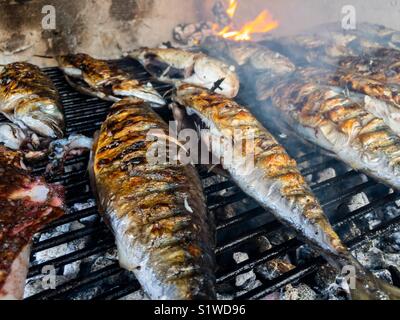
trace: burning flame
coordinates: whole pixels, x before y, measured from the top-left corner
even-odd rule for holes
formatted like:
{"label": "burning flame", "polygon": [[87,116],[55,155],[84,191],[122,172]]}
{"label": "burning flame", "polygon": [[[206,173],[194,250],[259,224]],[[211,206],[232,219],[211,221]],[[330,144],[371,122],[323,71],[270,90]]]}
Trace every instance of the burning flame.
{"label": "burning flame", "polygon": [[227,8],[226,12],[230,18],[233,18],[236,12],[238,5],[238,0],[230,0],[228,10]]}
{"label": "burning flame", "polygon": [[[234,27],[231,25],[225,27],[221,30],[217,32],[218,35],[228,39],[232,39],[238,41],[248,41],[252,39],[252,34],[261,33],[265,33],[270,31],[276,29],[279,25],[278,21],[274,20],[271,14],[267,10],[263,10],[255,19],[251,21],[246,23],[240,30],[234,30]],[[226,11],[229,17],[234,18],[238,5],[238,0],[230,0],[228,9]]]}

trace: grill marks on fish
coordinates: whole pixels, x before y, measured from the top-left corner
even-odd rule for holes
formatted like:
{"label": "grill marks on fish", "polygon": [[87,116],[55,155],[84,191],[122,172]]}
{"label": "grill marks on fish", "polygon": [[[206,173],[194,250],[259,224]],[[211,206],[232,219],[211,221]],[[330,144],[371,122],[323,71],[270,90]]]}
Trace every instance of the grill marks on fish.
{"label": "grill marks on fish", "polygon": [[302,82],[297,76],[290,81],[284,81],[276,87],[272,98],[273,104],[285,114],[290,124],[301,134],[313,142],[332,152],[355,169],[360,170],[395,188],[400,188],[400,138],[379,118],[368,112],[364,105],[364,101],[360,96],[349,93],[345,94],[341,89],[318,84],[312,82]]}
{"label": "grill marks on fish", "polygon": [[49,78],[37,67],[31,64],[24,62],[16,62],[5,66],[0,73],[0,111],[9,119],[23,128],[21,129],[28,129],[43,137],[56,138],[60,138],[63,136],[64,124],[64,119],[58,93],[55,87]]}
{"label": "grill marks on fish", "polygon": [[147,293],[154,299],[203,299],[215,297],[214,284],[213,226],[207,211],[200,181],[193,167],[166,163],[156,164],[147,162],[146,153],[156,140],[148,137],[149,131],[154,128],[161,129],[167,133],[168,127],[148,106],[141,101],[130,99],[124,99],[113,106],[109,116],[103,124],[94,153],[94,174],[100,207],[116,236],[121,265],[129,270],[133,270]]}
{"label": "grill marks on fish", "polygon": [[68,81],[72,86],[86,94],[92,95],[102,99],[113,101],[117,101],[124,97],[136,97],[147,101],[155,106],[160,106],[165,105],[165,101],[157,91],[149,84],[145,85],[134,79],[127,73],[119,69],[115,66],[103,60],[96,59],[86,54],[79,53],[77,54],[70,54],[58,57],[60,67],[66,75]]}
{"label": "grill marks on fish", "polygon": [[[251,114],[248,110],[235,102],[220,95],[208,92],[199,88],[184,85],[178,88],[174,101],[195,111],[209,126],[215,135],[217,131],[224,136],[239,129],[244,137],[254,136],[254,168],[251,172],[243,173],[243,168],[234,161],[230,165],[223,164],[224,169],[228,171],[239,186],[263,206],[271,211],[280,220],[293,227],[303,235],[311,242],[323,247],[325,251],[337,254],[347,252],[336,234],[330,226],[317,200],[299,171],[296,162],[289,156],[285,150],[275,139]],[[234,140],[234,144],[244,143],[240,140]]]}
{"label": "grill marks on fish", "polygon": [[[270,210],[279,220],[293,228],[334,266],[341,270],[345,266],[351,265],[355,268],[356,288],[351,288],[352,299],[400,299],[400,290],[376,278],[362,267],[343,244],[327,220],[320,205],[297,168],[295,163],[264,127],[244,108],[233,101],[220,96],[192,86],[185,85],[178,88],[174,100],[187,108],[190,114],[190,110],[200,116],[203,122],[207,123],[213,134],[223,135],[237,128],[246,131],[250,130],[254,131],[255,145],[254,152],[255,166],[250,173],[243,173],[243,167],[234,163],[223,166],[242,190],[259,202],[263,207]],[[282,98],[288,113],[304,120],[313,131],[317,132],[317,126],[321,126],[324,132],[333,132],[335,128],[324,126],[330,111],[340,112],[338,101],[330,91],[325,100],[318,100],[319,105],[324,109],[324,113],[318,112],[318,107],[313,104],[307,105],[304,109],[289,103]],[[364,146],[371,149],[378,148],[373,130],[379,126],[376,120],[369,117],[364,110],[359,110],[359,116],[362,129],[358,135]],[[285,93],[283,84],[281,93],[288,97],[301,97],[288,90]],[[321,88],[315,91],[305,87],[303,92],[310,95],[317,94]],[[330,98],[330,103],[324,105],[322,102]],[[390,153],[389,142],[385,151]],[[341,149],[346,144],[340,143]],[[239,140],[233,143],[243,143]]]}

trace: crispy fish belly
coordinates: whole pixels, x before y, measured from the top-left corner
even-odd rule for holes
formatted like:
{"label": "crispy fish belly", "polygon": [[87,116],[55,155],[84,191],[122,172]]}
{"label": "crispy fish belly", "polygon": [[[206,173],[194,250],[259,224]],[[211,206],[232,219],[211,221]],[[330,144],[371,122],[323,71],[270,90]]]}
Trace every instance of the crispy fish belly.
{"label": "crispy fish belly", "polygon": [[13,122],[17,124],[23,129],[28,128],[42,137],[55,138],[62,138],[64,129],[64,119],[58,93],[50,79],[37,67],[31,64],[24,62],[17,62],[4,66],[0,73],[0,112]]}
{"label": "crispy fish belly", "polygon": [[47,185],[43,179],[30,176],[23,164],[21,154],[0,146],[0,260],[0,299],[22,299],[24,290],[26,276],[28,271],[31,239],[41,228],[63,214],[63,187],[56,185]]}
{"label": "crispy fish belly", "polygon": [[380,119],[366,110],[363,99],[359,96],[344,92],[341,88],[326,86],[307,81],[303,82],[297,78],[290,81],[284,81],[275,88],[275,93],[272,98],[273,104],[285,118],[288,123],[303,137],[329,151],[355,169],[359,170],[396,189],[400,189],[400,138]]}
{"label": "crispy fish belly", "polygon": [[165,101],[157,91],[152,87],[150,83],[146,85],[142,84],[137,80],[131,78],[130,75],[105,61],[94,58],[86,54],[80,53],[76,54],[70,54],[58,57],[59,66],[65,74],[68,82],[77,90],[90,95],[98,97],[105,100],[114,101],[118,101],[124,97],[136,97],[147,101],[155,106],[160,106],[165,105]]}
{"label": "crispy fish belly", "polygon": [[180,49],[158,49],[142,48],[131,52],[130,51],[129,56],[140,61],[148,72],[161,81],[175,84],[186,83],[197,85],[208,89],[212,89],[219,93],[229,97],[235,97],[239,90],[239,80],[233,68],[219,60],[210,57],[204,54],[185,51]]}
{"label": "crispy fish belly", "polygon": [[156,142],[151,135],[151,130],[161,130],[167,134],[168,127],[158,115],[141,100],[126,98],[115,104],[106,120],[102,125],[97,144],[94,148],[93,180],[96,187],[100,210],[115,235],[121,267],[133,271],[147,294],[153,299],[215,299],[214,284],[215,280],[214,271],[215,266],[213,248],[214,244],[213,223],[207,211],[200,181],[195,170],[191,165],[173,164],[168,162],[156,164],[148,161],[146,155]]}
{"label": "crispy fish belly", "polygon": [[[254,168],[249,171],[245,160],[240,158],[245,156],[242,151],[236,154],[239,158],[226,163],[222,161],[223,166],[231,175],[240,188],[274,214],[276,218],[294,229],[315,249],[323,255],[334,266],[340,270],[345,266],[355,266],[357,286],[351,291],[352,299],[395,299],[400,298],[400,291],[377,279],[359,264],[343,244],[327,220],[320,205],[297,168],[296,162],[288,155],[284,149],[274,138],[246,109],[233,101],[222,96],[193,86],[183,85],[177,89],[174,100],[186,108],[187,114],[199,117],[210,130],[210,134],[214,136],[223,137],[228,135],[228,139],[233,139],[233,145],[247,144],[241,139],[251,136],[254,138],[253,148]],[[211,144],[212,151],[217,157],[221,156],[219,147]],[[231,133],[235,130],[239,130],[241,134],[237,136]]]}

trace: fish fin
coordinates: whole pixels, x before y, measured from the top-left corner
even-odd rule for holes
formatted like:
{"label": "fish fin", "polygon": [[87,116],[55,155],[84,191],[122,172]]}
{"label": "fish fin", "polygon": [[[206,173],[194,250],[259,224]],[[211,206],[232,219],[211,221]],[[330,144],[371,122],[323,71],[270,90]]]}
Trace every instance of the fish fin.
{"label": "fish fin", "polygon": [[357,277],[355,289],[350,289],[352,299],[355,300],[400,300],[400,289],[388,283],[383,280],[376,278],[371,272],[367,272],[361,277]]}
{"label": "fish fin", "polygon": [[120,98],[110,95],[108,95],[100,91],[93,89],[88,86],[83,85],[79,84],[72,78],[66,75],[65,78],[68,84],[77,91],[85,95],[87,95],[98,98],[102,100],[113,102],[117,102],[121,100]]}

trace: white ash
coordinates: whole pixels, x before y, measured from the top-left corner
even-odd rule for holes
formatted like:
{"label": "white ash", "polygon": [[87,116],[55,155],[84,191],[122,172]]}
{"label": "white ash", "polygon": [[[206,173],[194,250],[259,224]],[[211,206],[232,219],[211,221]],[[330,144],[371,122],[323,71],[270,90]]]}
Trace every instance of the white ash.
{"label": "white ash", "polygon": [[348,300],[350,296],[349,295],[349,287],[347,281],[342,277],[337,276],[335,281],[326,287],[326,289],[322,290],[321,294],[320,295],[321,299],[328,300]]}
{"label": "white ash", "polygon": [[334,178],[337,176],[336,171],[332,168],[328,168],[323,170],[319,172],[318,171],[316,183],[320,183]]}
{"label": "white ash", "polygon": [[94,199],[89,199],[85,202],[81,203],[75,203],[71,208],[71,212],[75,212],[84,210],[90,208],[95,207],[96,205],[96,203]]}
{"label": "white ash", "polygon": [[349,210],[352,212],[369,204],[370,202],[367,196],[364,192],[362,192],[352,197],[349,202],[348,205]]}
{"label": "white ash", "polygon": [[233,257],[234,261],[238,264],[245,261],[249,259],[249,257],[247,253],[243,252],[235,252],[233,255]]}
{"label": "white ash", "polygon": [[386,207],[384,211],[384,219],[386,220],[390,220],[395,218],[399,216],[400,215],[400,211],[399,204],[398,206],[396,202],[396,205],[391,205]]}
{"label": "white ash", "polygon": [[247,290],[252,290],[250,289],[254,288],[254,283],[257,281],[256,276],[256,275],[253,270],[250,271],[240,275],[236,276],[235,281],[235,286],[239,288]]}
{"label": "white ash", "polygon": [[271,243],[267,237],[265,236],[259,236],[256,241],[258,248],[260,252],[264,252],[269,250],[273,247]]}
{"label": "white ash", "polygon": [[149,300],[148,296],[146,295],[142,289],[139,290],[134,292],[130,294],[119,299],[120,300]]}
{"label": "white ash", "polygon": [[104,268],[114,263],[118,260],[117,248],[112,248],[108,250],[103,254],[95,256],[93,260],[91,268],[91,272],[95,272],[96,271]]}
{"label": "white ash", "polygon": [[[24,298],[26,298],[48,289],[54,289],[49,287],[49,285],[47,275],[40,275],[27,280],[24,291]],[[69,276],[57,275],[55,277],[55,290],[59,286],[74,278],[74,277]]]}
{"label": "white ash", "polygon": [[391,284],[393,284],[392,276],[389,270],[384,269],[382,270],[378,270],[373,272],[373,273],[376,277],[385,281]]}
{"label": "white ash", "polygon": [[388,253],[400,253],[400,232],[396,232],[386,237],[386,238],[385,248]]}
{"label": "white ash", "polygon": [[64,224],[64,225],[59,226],[47,232],[44,232],[39,235],[39,241],[42,241],[47,240],[56,236],[59,236],[69,231],[69,226],[68,224]]}
{"label": "white ash", "polygon": [[[37,252],[35,255],[35,263],[43,263],[49,261],[58,257],[63,256],[75,251],[82,249],[86,246],[86,241],[88,240],[88,236],[83,238],[77,239],[70,242],[66,243],[50,248],[46,250]],[[82,229],[76,225],[80,224],[78,222],[74,222],[63,226],[63,230],[65,228],[69,231],[75,230]],[[64,232],[56,232],[51,234],[54,235],[50,238],[66,233]],[[48,236],[47,234],[43,236],[46,240]]]}
{"label": "white ash", "polygon": [[296,286],[289,284],[283,290],[282,295],[282,299],[285,300],[316,300],[317,298],[317,293],[312,289],[308,286],[304,284],[300,284]]}

